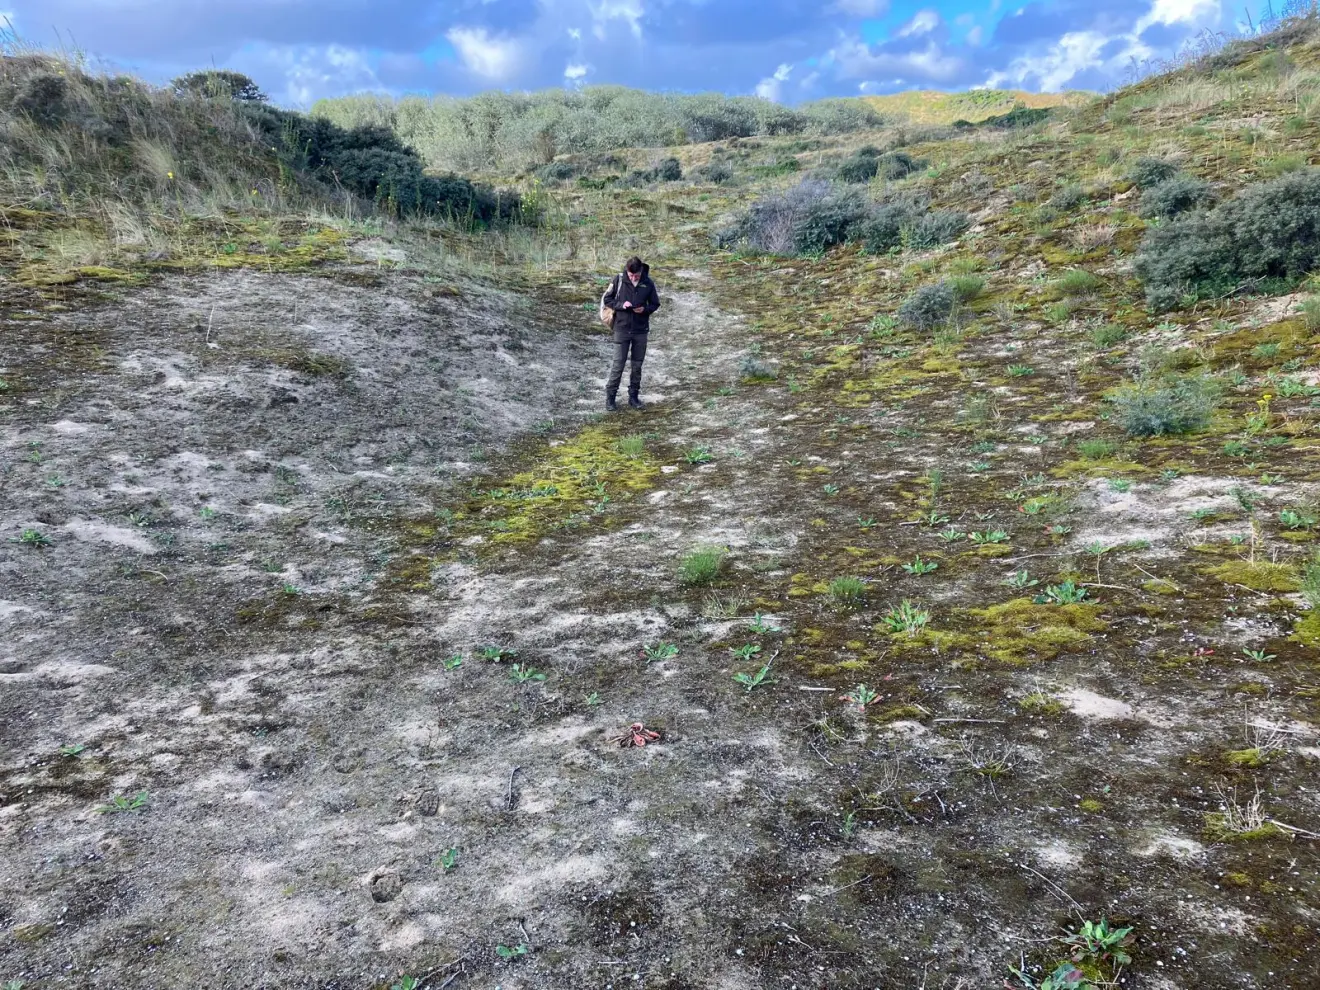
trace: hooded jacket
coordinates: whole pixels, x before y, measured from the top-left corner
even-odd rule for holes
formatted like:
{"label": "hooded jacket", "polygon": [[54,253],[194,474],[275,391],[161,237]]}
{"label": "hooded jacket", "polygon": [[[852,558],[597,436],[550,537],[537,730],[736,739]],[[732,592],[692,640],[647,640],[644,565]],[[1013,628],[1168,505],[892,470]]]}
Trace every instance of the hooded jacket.
{"label": "hooded jacket", "polygon": [[[603,304],[615,311],[613,334],[616,341],[628,340],[632,335],[649,333],[649,316],[659,309],[661,304],[656,288],[649,276],[649,265],[643,264],[641,278],[635,287],[625,272],[617,275],[603,298]],[[621,309],[622,304],[626,301],[631,302],[635,308]]]}

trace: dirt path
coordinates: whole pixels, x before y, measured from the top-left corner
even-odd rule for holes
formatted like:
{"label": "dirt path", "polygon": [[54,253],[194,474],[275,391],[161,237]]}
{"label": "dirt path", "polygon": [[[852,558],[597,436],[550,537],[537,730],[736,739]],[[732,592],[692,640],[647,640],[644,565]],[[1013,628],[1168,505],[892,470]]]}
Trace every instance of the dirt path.
{"label": "dirt path", "polygon": [[[53,546],[2,545],[0,854],[19,880],[0,893],[0,974],[45,986],[381,987],[430,972],[429,986],[720,988],[1000,985],[1007,961],[1084,912],[1138,921],[1148,966],[1127,985],[1165,990],[1250,986],[1263,968],[1308,987],[1304,953],[1277,949],[1308,909],[1297,899],[1249,914],[1223,900],[1226,875],[1311,891],[1291,849],[1210,848],[1201,829],[1215,796],[1183,781],[1185,760],[1221,744],[1222,685],[1122,662],[1176,622],[1110,600],[1041,618],[1001,584],[1015,558],[973,549],[932,553],[936,532],[911,525],[928,466],[948,462],[959,435],[922,433],[931,409],[880,397],[843,407],[829,384],[743,381],[749,325],[713,308],[723,289],[702,272],[672,277],[647,364],[649,412],[596,419],[608,342],[584,331],[543,333],[502,296],[452,297],[412,280],[374,288],[245,276],[197,280],[72,321],[45,341],[87,365],[8,407],[5,530],[41,529]],[[972,634],[952,625],[910,647],[881,623],[899,601],[952,602],[1012,599]],[[1161,497],[1172,520],[1206,493],[1190,478],[1173,491],[1135,487],[1121,506],[1092,491],[1091,522],[1126,534]],[[698,545],[728,548],[726,568],[711,588],[682,585],[677,562]],[[974,502],[954,489],[958,525],[1014,528],[1017,502]],[[865,575],[866,600],[854,609],[830,605],[830,577]],[[638,719],[662,735],[644,749],[621,749],[613,739]],[[903,571],[915,550],[941,561],[940,581]],[[864,678],[877,693],[865,712],[838,696]],[[144,793],[146,808],[97,814],[111,797]],[[1250,930],[1271,932],[1269,953],[1241,950]],[[768,680],[751,691],[733,680],[769,662]],[[1017,461],[992,468],[1012,485]]]}

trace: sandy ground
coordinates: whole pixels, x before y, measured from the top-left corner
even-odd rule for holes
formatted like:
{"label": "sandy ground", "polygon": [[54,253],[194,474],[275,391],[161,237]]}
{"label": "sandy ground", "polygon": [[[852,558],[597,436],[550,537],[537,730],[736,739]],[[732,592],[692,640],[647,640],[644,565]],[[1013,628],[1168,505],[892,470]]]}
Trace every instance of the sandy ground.
{"label": "sandy ground", "polygon": [[[668,298],[647,359],[649,412],[619,414],[669,456],[654,486],[605,513],[604,522],[501,551],[481,536],[445,551],[423,587],[394,587],[391,568],[418,546],[403,528],[498,478],[532,436],[565,437],[598,414],[608,342],[591,328],[547,327],[519,301],[476,290],[454,297],[402,277],[382,286],[238,273],[177,280],[24,333],[1,357],[10,373],[39,347],[74,349],[58,381],[28,370],[4,411],[3,533],[40,530],[52,546],[0,545],[0,977],[31,987],[387,988],[407,972],[431,987],[1000,987],[1006,963],[1071,921],[1073,902],[1142,926],[1144,963],[1125,985],[1151,988],[1314,987],[1315,856],[1295,846],[1212,850],[1199,828],[1218,797],[1184,778],[1187,756],[1242,734],[1222,684],[1153,687],[1118,660],[1177,627],[1128,617],[1110,657],[1089,648],[1036,672],[951,666],[938,652],[880,658],[866,673],[895,714],[877,721],[838,701],[841,683],[791,662],[818,615],[784,590],[825,551],[816,517],[853,524],[858,499],[885,518],[903,513],[898,487],[919,476],[920,455],[882,475],[872,447],[812,448],[834,411],[786,412],[782,387],[719,394],[739,378],[741,326],[713,308],[695,271]],[[1173,495],[1135,488],[1121,504],[1097,490],[1087,538],[1169,532],[1154,506],[1173,514],[1223,493],[1189,480]],[[1316,820],[1314,725],[1289,726],[1297,776],[1274,787],[1299,826]],[[703,543],[729,547],[731,566],[712,595],[675,581],[677,557]],[[829,621],[865,640],[903,577],[887,564],[871,610]],[[1016,704],[1035,689],[1053,693],[1063,715],[1022,717]],[[644,749],[619,748],[614,738],[639,719],[662,735]],[[547,677],[513,684],[511,662],[480,658],[494,644]],[[731,680],[765,658],[778,682],[748,692]],[[820,508],[820,478],[838,478],[848,507]],[[693,466],[676,453],[699,442],[711,446],[714,462]],[[671,641],[678,654],[648,665],[641,647]],[[101,813],[111,799],[143,794],[144,808]],[[755,664],[730,654],[748,641],[764,647]],[[1258,952],[1241,941],[1266,928],[1272,945]],[[1107,818],[1080,807],[1088,795],[1110,807]],[[859,652],[840,636],[836,660]],[[1278,714],[1249,694],[1260,719]],[[1250,877],[1230,892],[1225,873]]]}

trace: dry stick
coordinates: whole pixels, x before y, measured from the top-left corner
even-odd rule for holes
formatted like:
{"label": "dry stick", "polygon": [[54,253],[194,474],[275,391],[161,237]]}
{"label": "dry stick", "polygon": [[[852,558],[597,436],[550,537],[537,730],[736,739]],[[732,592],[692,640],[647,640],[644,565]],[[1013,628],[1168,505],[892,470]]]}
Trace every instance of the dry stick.
{"label": "dry stick", "polygon": [[510,773],[506,803],[507,803],[507,810],[511,811],[513,809],[514,801],[513,784],[515,775],[522,768],[519,766],[514,766]]}
{"label": "dry stick", "polygon": [[799,686],[798,690],[805,692],[830,692],[834,690],[834,688],[826,687],[819,687]]}
{"label": "dry stick", "polygon": [[[420,978],[417,984],[418,990],[424,986],[427,982],[445,971],[455,966],[461,966],[465,958],[461,957],[452,962],[436,968]],[[446,986],[460,974],[456,972],[443,984],[441,984],[441,988]]]}
{"label": "dry stick", "polygon": [[821,895],[823,897],[831,896],[850,888],[870,881],[873,877],[868,874],[854,882],[828,891]]}
{"label": "dry stick", "polygon": [[1157,577],[1144,569],[1140,565],[1133,561],[1131,564],[1148,577],[1157,582],[1169,585],[1177,591],[1182,593],[1183,589],[1179,585],[1169,579]]}
{"label": "dry stick", "polygon": [[1133,594],[1137,594],[1134,590],[1123,586],[1119,586],[1089,582],[1083,582],[1080,587],[1089,588],[1098,588],[1110,590],[1117,590]]}
{"label": "dry stick", "polygon": [[206,346],[209,346],[209,341],[214,313],[215,305],[213,304],[210,311],[205,339]]}
{"label": "dry stick", "polygon": [[937,723],[965,723],[988,724],[1004,724],[1007,720],[964,718],[943,717],[941,718],[935,718],[933,721]]}
{"label": "dry stick", "polygon": [[1056,883],[1034,869],[1028,866],[1024,863],[1018,863],[1019,867],[1026,870],[1039,878],[1058,895],[1061,895],[1067,902],[1071,903],[1074,909],[1078,914],[1079,920],[1084,917],[1081,907],[1066,891]]}
{"label": "dry stick", "polygon": [[1305,838],[1316,840],[1320,840],[1320,833],[1314,832],[1287,824],[1272,818],[1267,818],[1264,820],[1270,823],[1289,832]]}

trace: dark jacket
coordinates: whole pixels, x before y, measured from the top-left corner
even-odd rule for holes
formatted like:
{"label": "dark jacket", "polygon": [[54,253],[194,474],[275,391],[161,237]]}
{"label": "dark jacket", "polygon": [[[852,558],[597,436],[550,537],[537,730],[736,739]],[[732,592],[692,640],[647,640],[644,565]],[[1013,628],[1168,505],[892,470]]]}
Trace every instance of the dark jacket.
{"label": "dark jacket", "polygon": [[[615,341],[627,340],[634,335],[649,333],[649,316],[658,310],[661,304],[656,288],[649,276],[649,266],[644,264],[641,278],[635,287],[625,273],[616,275],[603,299],[604,305],[615,310],[613,332]],[[619,308],[624,301],[629,301],[641,310]]]}

